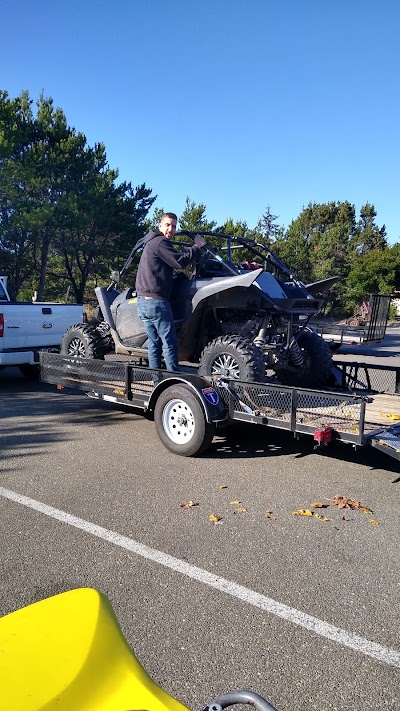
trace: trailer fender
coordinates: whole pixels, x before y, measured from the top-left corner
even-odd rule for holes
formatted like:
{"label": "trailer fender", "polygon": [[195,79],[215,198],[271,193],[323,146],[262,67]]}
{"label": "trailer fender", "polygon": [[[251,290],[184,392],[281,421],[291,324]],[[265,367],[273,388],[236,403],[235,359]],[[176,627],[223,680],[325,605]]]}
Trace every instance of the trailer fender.
{"label": "trailer fender", "polygon": [[228,410],[224,402],[216,390],[207,379],[197,375],[190,375],[182,374],[164,378],[156,385],[150,397],[146,411],[153,413],[157,401],[161,393],[173,385],[179,384],[183,384],[187,386],[192,390],[202,406],[207,423],[225,421],[228,416]]}

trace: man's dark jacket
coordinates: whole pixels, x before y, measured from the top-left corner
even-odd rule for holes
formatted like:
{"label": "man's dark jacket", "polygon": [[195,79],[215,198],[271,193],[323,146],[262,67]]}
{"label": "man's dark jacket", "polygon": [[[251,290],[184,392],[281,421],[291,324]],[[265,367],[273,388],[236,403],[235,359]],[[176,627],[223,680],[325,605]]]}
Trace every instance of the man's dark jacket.
{"label": "man's dark jacket", "polygon": [[138,296],[146,296],[162,298],[170,300],[173,284],[173,276],[174,270],[181,270],[194,259],[199,247],[186,248],[183,254],[176,251],[168,239],[160,231],[151,231],[146,235],[145,243],[138,269],[135,288]]}

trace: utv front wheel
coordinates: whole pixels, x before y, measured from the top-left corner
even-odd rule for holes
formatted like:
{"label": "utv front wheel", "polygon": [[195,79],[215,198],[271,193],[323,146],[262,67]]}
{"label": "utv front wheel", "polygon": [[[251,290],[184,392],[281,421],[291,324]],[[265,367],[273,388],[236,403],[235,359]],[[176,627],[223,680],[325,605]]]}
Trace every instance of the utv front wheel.
{"label": "utv front wheel", "polygon": [[224,376],[245,381],[250,381],[265,382],[265,364],[262,352],[249,340],[243,337],[234,335],[226,335],[217,338],[209,343],[204,349],[200,357],[199,368],[199,374],[205,376]]}
{"label": "utv front wheel", "polygon": [[154,412],[154,419],[158,436],[165,447],[174,453],[184,456],[197,456],[207,449],[213,438],[215,431],[215,424],[207,422],[204,410],[198,399],[186,385],[175,385],[169,387],[161,393],[157,400]]}
{"label": "utv front wheel", "polygon": [[76,324],[67,330],[62,339],[60,351],[62,355],[72,356],[84,358],[104,359],[104,353],[101,338],[94,326],[87,324]]}
{"label": "utv front wheel", "polygon": [[[331,372],[333,364],[331,349],[321,336],[310,331],[305,331],[300,336],[298,340],[298,345],[302,353],[303,359],[303,367],[297,371],[281,369],[276,372],[278,378],[283,384],[304,387],[321,387],[327,385],[331,378]],[[292,356],[289,352],[289,364],[294,367],[295,361],[295,354]]]}

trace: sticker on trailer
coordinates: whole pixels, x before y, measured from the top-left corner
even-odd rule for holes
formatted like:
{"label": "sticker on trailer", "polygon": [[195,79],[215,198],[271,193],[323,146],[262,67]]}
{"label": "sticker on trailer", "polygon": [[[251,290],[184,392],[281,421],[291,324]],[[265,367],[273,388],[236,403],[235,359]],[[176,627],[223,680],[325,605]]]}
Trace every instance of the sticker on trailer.
{"label": "sticker on trailer", "polygon": [[217,405],[219,401],[219,397],[218,393],[212,388],[210,387],[208,388],[202,389],[202,392],[204,397],[209,403],[213,405]]}

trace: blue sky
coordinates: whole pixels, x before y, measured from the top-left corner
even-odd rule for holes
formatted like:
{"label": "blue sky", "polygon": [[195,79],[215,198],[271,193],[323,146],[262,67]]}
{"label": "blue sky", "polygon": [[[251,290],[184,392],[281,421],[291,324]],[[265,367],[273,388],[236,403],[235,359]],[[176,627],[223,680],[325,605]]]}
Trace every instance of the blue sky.
{"label": "blue sky", "polygon": [[347,199],[359,209],[367,201],[375,205],[378,225],[386,224],[390,244],[400,240],[399,177],[400,155],[400,41],[400,0],[157,0],[18,0],[0,0],[0,87],[14,97],[26,88],[35,102],[41,91],[65,111],[69,124],[86,135],[90,146],[101,140],[105,144],[109,164],[134,185],[145,183],[157,196],[156,206],[181,213],[187,196],[206,205],[207,217],[222,223],[228,218],[245,220],[252,228],[268,205],[280,224],[288,226],[308,203]]}

